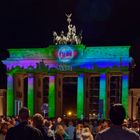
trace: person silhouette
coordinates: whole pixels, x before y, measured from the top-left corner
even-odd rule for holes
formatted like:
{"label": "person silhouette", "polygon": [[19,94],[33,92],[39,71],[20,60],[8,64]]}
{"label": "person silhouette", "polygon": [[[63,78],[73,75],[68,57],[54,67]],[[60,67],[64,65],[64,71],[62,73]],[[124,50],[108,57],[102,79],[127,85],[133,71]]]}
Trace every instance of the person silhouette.
{"label": "person silhouette", "polygon": [[126,113],[124,107],[123,108],[122,104],[116,104],[112,105],[112,106],[110,110],[109,116],[112,123],[111,127],[104,130],[100,132],[96,135],[95,140],[140,140],[140,139],[139,135],[135,132],[131,130],[130,130],[127,128],[122,126],[123,123],[126,116]]}
{"label": "person silhouette", "polygon": [[43,140],[43,137],[41,131],[35,128],[34,129],[31,125],[30,126],[28,121],[29,119],[29,109],[25,107],[22,107],[19,112],[20,123],[14,127],[10,128],[7,133],[5,139],[6,140]]}

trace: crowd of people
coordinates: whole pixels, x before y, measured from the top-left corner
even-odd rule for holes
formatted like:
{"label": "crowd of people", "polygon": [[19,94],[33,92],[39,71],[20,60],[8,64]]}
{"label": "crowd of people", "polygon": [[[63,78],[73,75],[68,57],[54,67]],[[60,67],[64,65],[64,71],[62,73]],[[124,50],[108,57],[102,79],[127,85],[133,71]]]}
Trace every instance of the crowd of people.
{"label": "crowd of people", "polygon": [[93,120],[85,119],[81,120],[67,119],[63,119],[59,117],[55,119],[52,119],[44,118],[41,114],[37,113],[33,116],[31,118],[29,112],[28,108],[24,107],[19,111],[19,116],[11,117],[0,117],[0,140],[117,140],[140,140],[139,133],[139,126],[137,122],[133,123],[129,121],[125,120],[125,111],[122,105],[120,104],[116,104],[111,108],[110,112],[109,117],[110,115],[110,120],[96,120],[98,119]]}

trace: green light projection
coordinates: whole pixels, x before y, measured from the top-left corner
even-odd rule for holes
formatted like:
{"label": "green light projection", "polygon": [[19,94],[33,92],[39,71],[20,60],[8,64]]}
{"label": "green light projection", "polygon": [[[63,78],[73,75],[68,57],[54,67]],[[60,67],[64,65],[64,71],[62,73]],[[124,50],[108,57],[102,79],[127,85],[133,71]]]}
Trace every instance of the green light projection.
{"label": "green light projection", "polygon": [[122,78],[122,104],[124,107],[126,111],[126,117],[128,117],[128,75],[123,75]]}
{"label": "green light projection", "polygon": [[7,116],[11,116],[14,115],[14,94],[13,91],[14,93],[13,86],[13,77],[9,75],[7,81]]}
{"label": "green light projection", "polygon": [[49,94],[48,107],[48,114],[49,118],[55,117],[55,76],[49,76]]}
{"label": "green light projection", "polygon": [[[103,116],[101,117],[106,118],[106,75],[105,74],[101,74],[100,77],[100,88],[99,92],[100,90],[99,97],[99,101],[100,99],[103,103],[102,105],[103,107],[103,113],[102,111],[103,115],[102,113]],[[99,103],[99,105],[100,105],[100,104]],[[99,108],[100,108],[100,107],[99,106]],[[100,112],[100,111],[99,110],[99,112]]]}
{"label": "green light projection", "polygon": [[18,59],[16,58],[20,59],[29,58],[27,59],[39,58],[43,59],[43,58],[47,59],[45,58],[54,58],[54,56],[52,55],[55,49],[56,49],[55,44],[54,46],[50,46],[45,48],[28,48],[12,49],[8,49],[8,50],[10,54],[10,58],[14,59]]}
{"label": "green light projection", "polygon": [[34,97],[33,84],[33,77],[29,77],[31,76],[29,74],[28,81],[28,99],[27,97],[28,103],[28,107],[30,111],[30,112],[31,117],[34,113]]}
{"label": "green light projection", "polygon": [[119,57],[125,58],[129,57],[129,52],[130,46],[93,46],[95,47],[90,46],[92,47],[87,47],[85,50],[84,54],[86,58],[96,58],[100,59],[101,58],[106,58],[104,59],[109,58],[121,58]]}
{"label": "green light projection", "polygon": [[84,107],[84,75],[82,74],[78,76],[78,86],[77,91],[78,89],[77,94],[77,118],[81,119],[81,117],[82,119],[84,114],[83,113],[84,109],[83,111]]}

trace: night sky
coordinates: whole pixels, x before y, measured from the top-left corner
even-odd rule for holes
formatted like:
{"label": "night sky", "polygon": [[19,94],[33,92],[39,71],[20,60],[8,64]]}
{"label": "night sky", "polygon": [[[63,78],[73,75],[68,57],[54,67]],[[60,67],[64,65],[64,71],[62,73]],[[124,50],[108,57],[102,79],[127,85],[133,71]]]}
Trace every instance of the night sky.
{"label": "night sky", "polygon": [[[52,44],[53,37],[52,34],[53,31],[59,32],[62,30],[67,31],[67,23],[65,13],[72,13],[72,24],[76,25],[77,29],[77,32],[83,31],[83,39],[82,43],[88,46],[122,45],[131,45],[130,56],[134,58],[136,65],[134,70],[134,74],[133,87],[140,87],[140,73],[139,75],[140,67],[140,15],[140,1],[138,0],[10,0],[6,0],[0,3],[0,10],[1,8],[0,16],[1,20],[0,21],[0,58],[4,59],[8,57],[7,48],[29,48],[46,47],[50,44]],[[5,69],[0,62],[0,88],[5,87],[6,80],[5,79]]]}

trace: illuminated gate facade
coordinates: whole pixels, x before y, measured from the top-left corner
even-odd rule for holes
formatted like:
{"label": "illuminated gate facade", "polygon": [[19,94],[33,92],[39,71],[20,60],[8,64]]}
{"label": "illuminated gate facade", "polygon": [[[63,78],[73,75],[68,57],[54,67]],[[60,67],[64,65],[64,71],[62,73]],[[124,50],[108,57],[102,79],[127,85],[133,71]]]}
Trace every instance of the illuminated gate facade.
{"label": "illuminated gate facade", "polygon": [[130,46],[101,46],[103,47],[93,46],[87,47],[83,45],[50,45],[49,47],[45,48],[12,49],[9,49],[10,57],[2,62],[7,66],[7,80],[6,111],[8,116],[14,115],[18,114],[18,110],[23,106],[27,106],[30,110],[32,115],[36,112],[42,112],[44,104],[47,104],[46,111],[51,119],[53,117],[63,116],[63,108],[62,103],[64,99],[63,96],[63,79],[66,77],[77,77],[77,103],[76,101],[77,108],[76,114],[77,118],[95,116],[99,118],[104,118],[108,117],[108,113],[110,106],[114,103],[122,103],[128,114],[128,99],[129,77],[129,64],[131,63],[131,59],[129,56],[129,52]]}

